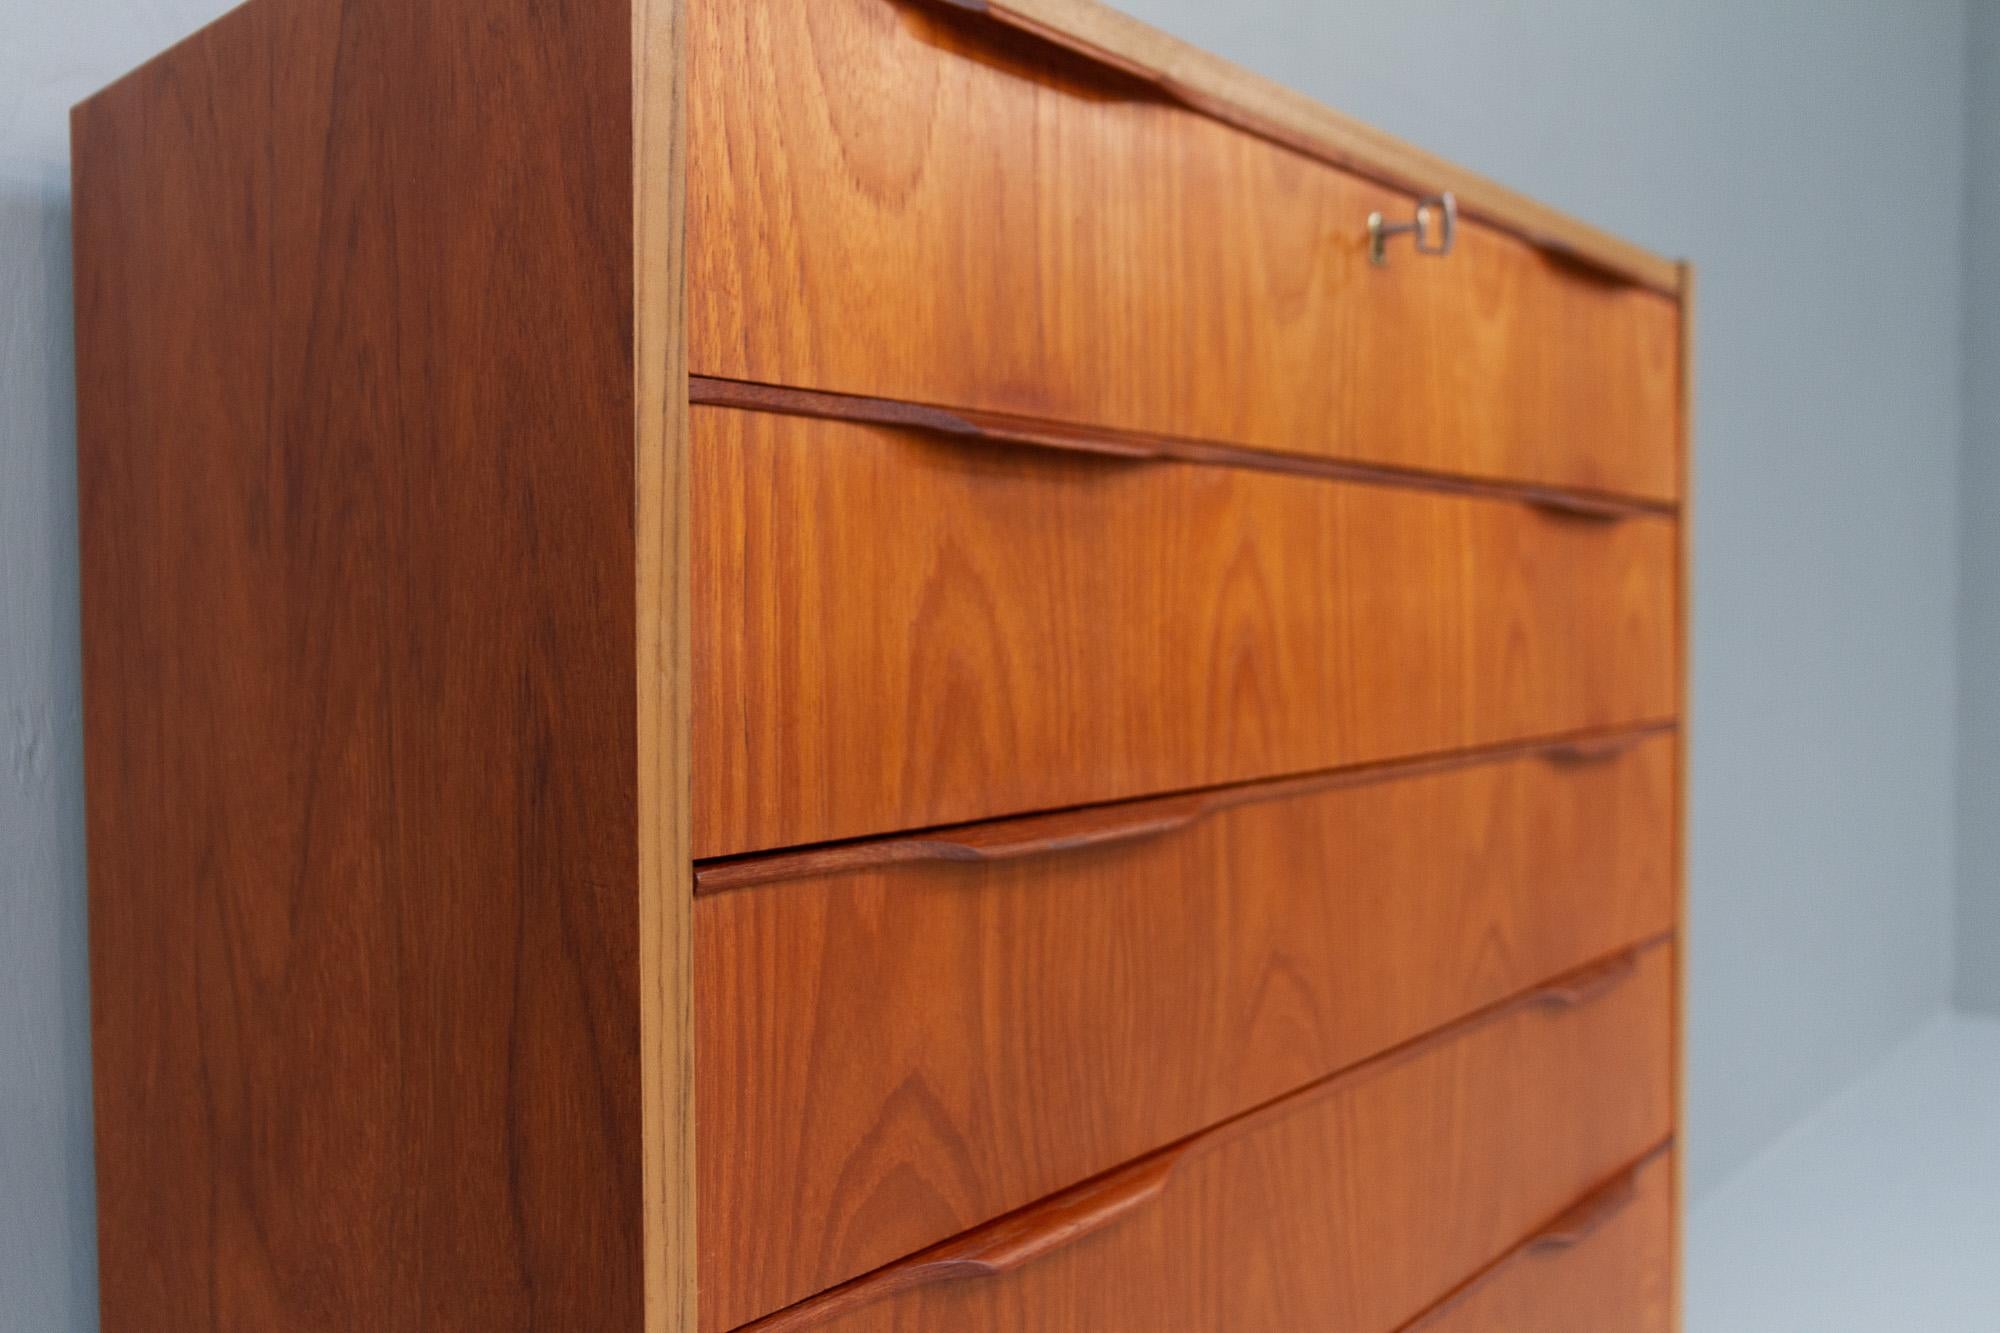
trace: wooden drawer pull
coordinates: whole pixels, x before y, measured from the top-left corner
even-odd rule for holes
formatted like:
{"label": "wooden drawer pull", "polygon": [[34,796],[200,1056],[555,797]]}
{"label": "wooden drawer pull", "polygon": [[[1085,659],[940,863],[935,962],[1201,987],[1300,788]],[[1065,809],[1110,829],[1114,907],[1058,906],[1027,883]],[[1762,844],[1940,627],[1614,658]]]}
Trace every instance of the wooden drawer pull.
{"label": "wooden drawer pull", "polygon": [[1071,1190],[1068,1194],[1002,1218],[938,1246],[906,1263],[893,1265],[749,1325],[750,1333],[793,1333],[833,1322],[850,1311],[935,1282],[988,1278],[1008,1274],[1114,1224],[1160,1197],[1186,1149],[1170,1149]]}
{"label": "wooden drawer pull", "polygon": [[1614,760],[1673,725],[1655,723],[1615,735],[1556,742],[1533,742],[1226,787],[1200,792],[997,821],[937,831],[708,862],[695,868],[695,892],[702,894],[740,889],[816,875],[925,862],[996,863],[1130,843],[1180,832],[1213,815],[1238,806],[1297,797],[1332,788],[1410,777],[1532,754],[1559,766],[1598,764]]}
{"label": "wooden drawer pull", "polygon": [[970,862],[1001,862],[1126,843],[1162,836],[1190,827],[1212,812],[1215,802],[1201,795],[1150,802],[1139,810],[1117,807],[1095,808],[1045,818],[1030,825],[986,831],[975,829],[958,838],[921,838],[930,859]]}
{"label": "wooden drawer pull", "polygon": [[1563,766],[1578,766],[1608,762],[1626,753],[1646,737],[1644,733],[1624,733],[1617,735],[1565,742],[1548,747],[1543,753],[1548,762]]}
{"label": "wooden drawer pull", "polygon": [[1146,801],[1142,806],[1108,806],[967,827],[946,832],[825,846],[798,852],[726,860],[696,867],[695,891],[700,894],[741,889],[803,877],[913,863],[950,862],[976,864],[997,863],[1135,842],[1183,830],[1232,802],[1221,796],[1203,794]]}
{"label": "wooden drawer pull", "polygon": [[1052,1207],[1033,1208],[943,1245],[932,1256],[911,1268],[911,1284],[952,1278],[997,1276],[1013,1271],[1111,1225],[1160,1196],[1180,1158],[1180,1150],[1170,1150],[1081,1187]]}
{"label": "wooden drawer pull", "polygon": [[1461,1306],[1523,1259],[1550,1257],[1574,1249],[1609,1224],[1638,1198],[1640,1175],[1660,1153],[1658,1149],[1554,1219],[1529,1240],[1457,1288],[1450,1295],[1405,1326],[1399,1333],[1421,1333],[1442,1324],[1447,1314]]}
{"label": "wooden drawer pull", "polygon": [[1641,946],[1623,954],[1559,978],[1530,993],[1524,1000],[1543,1007],[1568,1009],[1584,1006],[1615,990],[1637,973],[1641,954],[1646,946]]}
{"label": "wooden drawer pull", "polygon": [[1579,1245],[1605,1226],[1633,1202],[1638,1194],[1638,1168],[1634,1167],[1582,1201],[1556,1219],[1529,1241],[1525,1248],[1530,1254],[1547,1254],[1561,1252]]}
{"label": "wooden drawer pull", "polygon": [[1112,428],[879,398],[694,375],[688,381],[692,404],[893,428],[980,446],[1018,446],[1131,464],[1166,462],[1260,470],[1305,477],[1473,496],[1526,504],[1555,518],[1610,523],[1629,518],[1673,516],[1676,505],[1628,497],[1559,490],[1536,484],[1284,453],[1208,440],[1152,436]]}
{"label": "wooden drawer pull", "polygon": [[1545,490],[1537,490],[1527,497],[1530,504],[1554,518],[1607,523],[1617,522],[1633,516],[1635,510],[1631,504],[1609,499],[1599,499],[1585,494]]}

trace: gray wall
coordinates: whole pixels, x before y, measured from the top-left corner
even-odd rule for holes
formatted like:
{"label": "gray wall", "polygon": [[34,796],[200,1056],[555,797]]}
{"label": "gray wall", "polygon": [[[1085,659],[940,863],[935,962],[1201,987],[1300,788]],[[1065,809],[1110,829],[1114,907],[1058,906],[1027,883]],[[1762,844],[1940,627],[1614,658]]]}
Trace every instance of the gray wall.
{"label": "gray wall", "polygon": [[[1965,12],[1956,0],[1685,0],[1662,8],[1581,0],[1416,0],[1394,5],[1283,0],[1125,0],[1126,8],[1351,111],[1662,250],[1702,264],[1694,764],[1691,1153],[1694,1187],[1703,1191],[1944,1001],[1951,959],[1954,629]],[[0,738],[7,760],[0,781],[0,1322],[27,1332],[94,1326],[78,710],[64,107],[228,5],[222,0],[0,0]]]}
{"label": "gray wall", "polygon": [[1954,0],[1682,0],[1660,6],[1598,0],[1410,0],[1392,5],[1275,0],[1122,0],[1123,8],[1319,98],[1699,268],[1691,875],[1690,1177],[1700,1194],[1947,1002],[1952,962],[1956,547],[1966,10]]}
{"label": "gray wall", "polygon": [[1963,480],[1962,484],[1961,719],[1958,830],[1959,852],[1958,1000],[1965,1008],[2000,1012],[2000,0],[1972,0],[1968,44],[1968,159]]}

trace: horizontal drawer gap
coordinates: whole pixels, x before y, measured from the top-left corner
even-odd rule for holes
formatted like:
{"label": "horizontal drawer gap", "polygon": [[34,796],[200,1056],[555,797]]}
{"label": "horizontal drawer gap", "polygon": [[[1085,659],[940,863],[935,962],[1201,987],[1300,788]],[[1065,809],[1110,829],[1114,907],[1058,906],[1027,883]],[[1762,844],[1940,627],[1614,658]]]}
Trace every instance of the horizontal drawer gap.
{"label": "horizontal drawer gap", "polygon": [[[1203,1155],[1373,1077],[1507,1019],[1538,1009],[1571,1010],[1591,1005],[1638,978],[1647,956],[1674,943],[1674,932],[1665,932],[1558,976],[1202,1130],[1155,1152],[974,1228],[954,1238],[878,1268],[744,1326],[743,1333],[795,1333],[820,1326],[854,1310],[929,1284],[1008,1274],[1107,1227],[1153,1203],[1166,1190],[1176,1172]],[[1671,1147],[1671,1139],[1647,1151],[1639,1165]]]}
{"label": "horizontal drawer gap", "polygon": [[1421,490],[1524,504],[1560,516],[1602,521],[1678,515],[1678,504],[1599,492],[1474,477],[1380,464],[1357,463],[1200,440],[1142,434],[1122,430],[856,395],[786,387],[692,374],[689,380],[690,403],[913,430],[990,445],[1020,445],[1143,463],[1168,461],[1209,466],[1227,466],[1353,483]]}
{"label": "horizontal drawer gap", "polygon": [[1580,764],[1613,758],[1652,736],[1674,731],[1677,723],[1670,719],[1607,730],[1597,730],[1414,757],[1365,763],[1312,773],[903,833],[701,862],[694,869],[694,893],[711,894],[795,879],[914,862],[996,862],[1118,844],[1172,833],[1229,809],[1345,787],[1415,777],[1517,758],[1540,757],[1557,764]]}

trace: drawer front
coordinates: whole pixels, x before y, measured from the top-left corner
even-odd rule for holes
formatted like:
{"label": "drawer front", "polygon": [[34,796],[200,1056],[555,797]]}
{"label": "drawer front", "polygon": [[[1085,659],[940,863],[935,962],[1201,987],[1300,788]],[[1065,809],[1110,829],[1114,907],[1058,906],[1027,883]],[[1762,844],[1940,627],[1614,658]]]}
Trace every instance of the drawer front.
{"label": "drawer front", "polygon": [[1043,449],[971,447],[908,431],[717,407],[692,411],[693,839],[697,858],[956,823],[1674,716],[1674,523],[1661,517],[1584,519],[1519,502],[1194,464],[1108,460]]}
{"label": "drawer front", "polygon": [[1576,1206],[1409,1328],[1406,1333],[1672,1333],[1673,1159],[1664,1154],[1630,1172]]}
{"label": "drawer front", "polygon": [[700,0],[689,7],[688,336],[693,373],[975,409],[1309,455],[1668,499],[1677,494],[1678,312],[1671,298],[1569,267],[1523,242],[1466,221],[1449,259],[1419,258],[1400,240],[1385,268],[1367,262],[1367,215],[1411,216],[1413,201],[1162,99],[1120,75],[933,5],[875,0]]}
{"label": "drawer front", "polygon": [[719,998],[696,1013],[702,1297],[724,1328],[790,1303],[1224,1121],[1529,987],[1673,929],[1674,736],[1656,733],[1604,751],[1555,750],[1344,785],[1162,801],[846,849],[752,861],[705,872],[695,911],[697,993]]}
{"label": "drawer front", "polygon": [[1665,1141],[1670,1131],[1670,949],[1647,950],[1632,973],[1607,991],[1559,1001],[1533,997],[1204,1135],[1162,1155],[920,1255],[769,1319],[764,1330],[888,1330],[1017,1333],[1295,1333],[1300,1329],[1390,1333],[1489,1265],[1550,1218]]}

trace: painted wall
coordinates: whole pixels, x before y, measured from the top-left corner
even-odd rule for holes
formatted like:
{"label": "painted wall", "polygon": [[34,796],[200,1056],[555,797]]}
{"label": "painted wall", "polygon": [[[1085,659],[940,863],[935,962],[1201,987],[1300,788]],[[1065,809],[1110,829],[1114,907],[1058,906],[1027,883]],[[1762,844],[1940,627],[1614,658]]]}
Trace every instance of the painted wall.
{"label": "painted wall", "polygon": [[1969,1009],[2000,1013],[2000,0],[1971,0],[1968,43],[1968,165],[1965,310],[1965,351],[1960,633],[1961,719],[1958,825],[1959,843],[1958,1002]]}
{"label": "painted wall", "polygon": [[1286,0],[1121,0],[1127,10],[1387,129],[1699,268],[1691,875],[1690,1178],[1701,1193],[1947,1002],[1952,964],[1955,623],[1965,8],[1954,0],[1685,0],[1663,5],[1608,5],[1599,0],[1437,0],[1385,5]]}
{"label": "painted wall", "polygon": [[[1345,109],[1668,253],[1690,254],[1702,265],[1694,761],[1691,1156],[1695,1189],[1704,1190],[1945,1001],[1951,963],[1957,510],[1966,16],[1960,0],[1687,0],[1664,6],[1606,5],[1596,0],[1435,0],[1384,6],[1305,0],[1124,0],[1125,8]],[[31,1332],[94,1327],[68,262],[65,107],[227,6],[226,0],[0,0],[0,748],[0,1323]]]}

